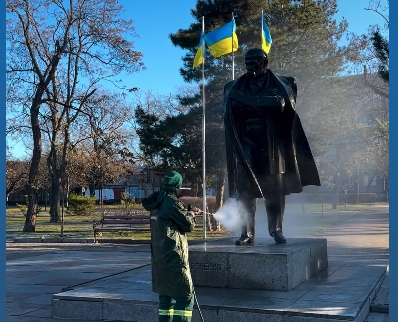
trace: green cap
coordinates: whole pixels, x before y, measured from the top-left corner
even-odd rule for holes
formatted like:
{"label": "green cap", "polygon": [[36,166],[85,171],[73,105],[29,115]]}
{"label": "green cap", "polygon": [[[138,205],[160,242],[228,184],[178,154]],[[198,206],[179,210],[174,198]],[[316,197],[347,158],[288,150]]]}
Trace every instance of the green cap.
{"label": "green cap", "polygon": [[163,180],[163,185],[166,187],[172,187],[176,189],[178,189],[181,187],[182,183],[182,177],[178,172],[174,171],[173,171],[166,174]]}

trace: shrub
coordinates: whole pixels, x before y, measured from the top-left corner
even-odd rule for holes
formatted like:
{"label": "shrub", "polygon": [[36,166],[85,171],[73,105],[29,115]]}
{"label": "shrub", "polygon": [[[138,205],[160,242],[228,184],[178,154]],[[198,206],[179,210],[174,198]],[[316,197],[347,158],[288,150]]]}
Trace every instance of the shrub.
{"label": "shrub", "polygon": [[[19,209],[22,214],[22,215],[26,217],[28,206],[29,204],[28,199],[28,195],[24,195],[25,203],[22,204],[16,203],[16,205]],[[37,211],[40,212],[42,211],[42,208],[40,207],[39,206]]]}
{"label": "shrub", "polygon": [[[360,193],[359,196],[359,202],[362,203],[374,203],[378,201],[378,198],[376,193]],[[352,199],[356,198],[356,195],[354,195]]]}
{"label": "shrub", "polygon": [[95,201],[96,203],[95,197],[83,196],[72,193],[69,197],[69,204],[68,211],[76,215],[88,215],[94,212],[95,210]]}
{"label": "shrub", "polygon": [[[303,193],[301,194],[294,194],[287,196],[286,201],[290,203],[322,203],[322,199],[324,203],[333,203],[336,197],[334,193],[328,193],[323,195],[319,194],[309,194]],[[347,204],[355,204],[357,201],[357,193],[348,193],[347,196],[344,193],[339,192],[339,204],[345,204],[345,198],[347,197]],[[377,193],[359,193],[359,203],[373,203],[377,202]]]}
{"label": "shrub", "polygon": [[130,214],[132,211],[134,207],[135,202],[134,198],[131,198],[129,194],[124,192],[122,194],[121,192],[121,197],[119,209],[120,208],[124,214]]}
{"label": "shrub", "polygon": [[19,209],[22,215],[25,216],[26,216],[27,212],[27,208],[28,208],[27,204],[20,204],[16,203],[16,205]]}

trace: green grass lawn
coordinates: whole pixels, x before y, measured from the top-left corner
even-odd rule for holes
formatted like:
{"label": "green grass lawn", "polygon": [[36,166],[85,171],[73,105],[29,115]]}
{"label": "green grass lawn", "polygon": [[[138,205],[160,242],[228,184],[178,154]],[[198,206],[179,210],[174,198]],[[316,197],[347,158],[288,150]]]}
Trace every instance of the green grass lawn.
{"label": "green grass lawn", "polygon": [[[61,223],[49,223],[50,217],[48,212],[43,209],[38,215],[36,221],[36,231],[33,233],[22,233],[25,221],[25,218],[17,207],[10,207],[6,209],[6,234],[21,237],[58,237],[61,233]],[[84,216],[73,215],[66,212],[64,214],[64,237],[77,238],[93,238],[93,223],[100,220],[104,211],[110,214],[114,213],[122,214],[127,212],[119,205],[107,205],[102,208],[96,206],[96,211],[92,215]],[[140,240],[146,240],[150,239],[150,232],[102,232],[102,238],[119,239],[117,238]],[[202,238],[203,231],[203,227],[197,227],[188,235],[190,240]],[[230,232],[222,231],[216,231],[214,232],[207,232],[207,237],[212,238],[228,236]],[[140,205],[136,205],[130,211],[140,213],[145,211]]]}
{"label": "green grass lawn", "polygon": [[[6,234],[21,237],[55,237],[60,236],[61,230],[61,223],[49,223],[50,217],[48,211],[44,211],[44,206],[36,219],[36,233],[22,233],[25,218],[17,207],[8,207],[6,210]],[[101,208],[97,205],[95,213],[87,216],[79,216],[70,214],[66,212],[64,214],[64,237],[77,238],[93,238],[93,223],[100,220],[103,212],[105,211],[109,214],[114,213],[126,213],[126,209],[124,209],[119,205],[107,205]],[[363,210],[370,206],[367,204],[347,205],[347,208],[343,205],[339,205],[336,211],[330,204],[323,204],[323,215],[335,213],[343,214],[347,212],[350,213]],[[322,204],[286,204],[286,211],[292,211],[315,215],[322,214]],[[146,240],[150,239],[150,232],[123,232],[123,235],[117,232],[102,232],[102,238],[125,238],[137,240]],[[200,226],[195,228],[193,232],[188,235],[190,239],[201,239],[203,234],[203,228]],[[231,235],[226,231],[216,231],[214,232],[207,232],[207,238],[213,238],[222,237]],[[141,205],[135,205],[129,210],[139,213],[145,211]]]}

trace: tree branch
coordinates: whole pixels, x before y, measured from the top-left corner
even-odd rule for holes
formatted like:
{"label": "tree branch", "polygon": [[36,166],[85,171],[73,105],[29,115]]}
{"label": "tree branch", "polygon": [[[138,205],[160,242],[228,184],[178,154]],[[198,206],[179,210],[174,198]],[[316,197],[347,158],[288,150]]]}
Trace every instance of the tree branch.
{"label": "tree branch", "polygon": [[390,94],[384,91],[383,91],[370,82],[368,81],[367,76],[367,69],[365,65],[364,66],[363,85],[371,89],[374,93],[379,95],[388,99]]}
{"label": "tree branch", "polygon": [[85,112],[81,110],[80,109],[68,104],[66,104],[62,102],[58,101],[54,101],[54,99],[43,99],[42,98],[41,103],[52,103],[60,105],[73,110],[78,111],[85,115],[90,116],[90,114]]}
{"label": "tree branch", "polygon": [[377,10],[369,8],[364,8],[364,10],[372,11],[380,15],[386,22],[389,28],[389,19],[388,19],[382,14]]}

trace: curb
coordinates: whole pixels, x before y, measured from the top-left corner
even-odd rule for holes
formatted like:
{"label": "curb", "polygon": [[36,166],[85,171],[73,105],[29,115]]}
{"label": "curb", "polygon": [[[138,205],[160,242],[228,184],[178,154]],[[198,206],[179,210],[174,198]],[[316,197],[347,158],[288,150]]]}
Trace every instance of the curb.
{"label": "curb", "polygon": [[374,297],[371,302],[371,312],[385,313],[389,314],[389,265],[380,286],[379,287]]}
{"label": "curb", "polygon": [[94,243],[94,238],[72,238],[52,237],[17,237],[15,238],[11,238],[12,241],[16,243]]}
{"label": "curb", "polygon": [[[94,238],[79,238],[45,237],[7,237],[8,242],[21,243],[75,243],[108,244],[150,244],[152,240],[143,240],[121,239],[97,239],[96,243],[94,242]],[[188,243],[190,245],[196,245],[205,242],[201,239],[197,239],[195,240],[189,240]],[[227,238],[229,237],[221,237],[219,238],[212,238],[211,241]]]}
{"label": "curb", "polygon": [[[97,239],[96,243],[103,244],[150,244],[151,242],[151,240],[141,240],[123,239]],[[94,239],[93,242],[94,244]]]}
{"label": "curb", "polygon": [[9,238],[9,241],[16,243],[74,243],[89,244],[87,243],[94,244],[150,244],[150,240],[141,240],[119,239],[120,240],[114,239],[97,239],[97,242],[94,242],[94,238],[72,238],[50,237],[19,237],[21,238],[15,237],[17,238]]}

